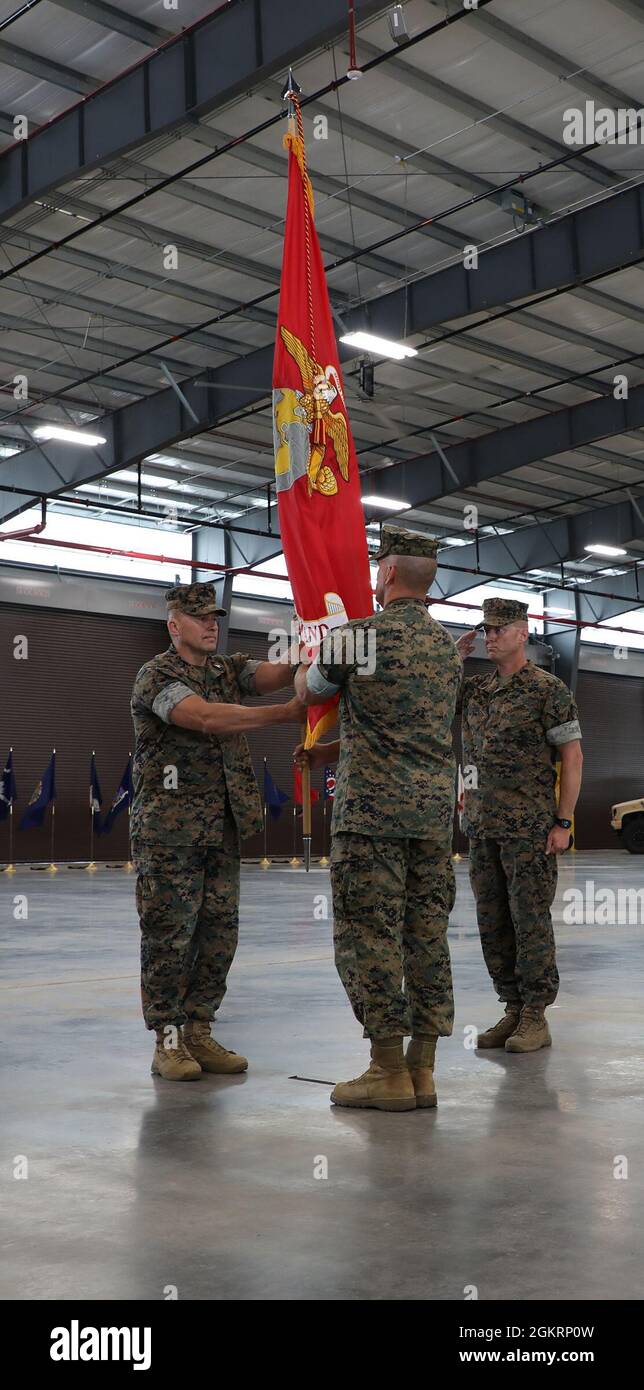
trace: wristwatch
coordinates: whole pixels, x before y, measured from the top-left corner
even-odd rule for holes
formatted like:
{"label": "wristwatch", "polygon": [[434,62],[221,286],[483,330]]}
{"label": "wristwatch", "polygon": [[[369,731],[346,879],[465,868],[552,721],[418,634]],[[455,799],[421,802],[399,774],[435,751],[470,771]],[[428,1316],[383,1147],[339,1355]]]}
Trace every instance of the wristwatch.
{"label": "wristwatch", "polygon": [[562,818],[555,816],[554,818],[555,824],[561,828],[565,829],[570,830],[572,826],[572,821],[568,819]]}

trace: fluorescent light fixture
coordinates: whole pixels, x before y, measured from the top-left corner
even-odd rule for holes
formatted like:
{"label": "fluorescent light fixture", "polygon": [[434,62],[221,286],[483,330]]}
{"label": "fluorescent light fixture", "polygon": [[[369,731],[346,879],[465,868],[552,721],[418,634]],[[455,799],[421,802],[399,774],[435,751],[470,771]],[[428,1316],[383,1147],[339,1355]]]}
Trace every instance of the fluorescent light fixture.
{"label": "fluorescent light fixture", "polygon": [[361,498],[363,505],[367,505],[389,511],[399,511],[411,509],[410,504],[397,500],[378,496],[368,495]]}
{"label": "fluorescent light fixture", "polygon": [[572,610],[555,607],[548,607],[543,607],[543,613],[550,616],[574,618],[574,614]]}
{"label": "fluorescent light fixture", "polygon": [[[108,494],[120,497],[124,500],[134,500],[130,491],[104,483],[89,483],[75,486],[74,491],[88,492],[96,495],[96,505],[100,506],[101,498],[107,498]],[[166,508],[166,512],[170,512],[175,509],[202,510],[206,504],[180,500],[170,497],[161,499],[157,496],[144,493],[141,498],[144,503]]]}
{"label": "fluorescent light fixture", "polygon": [[61,427],[54,425],[42,425],[33,430],[34,437],[43,440],[58,440],[93,447],[103,444],[107,442],[105,437],[88,433],[84,431]]}
{"label": "fluorescent light fixture", "polygon": [[628,552],[624,549],[602,544],[591,544],[584,547],[587,552],[609,557],[614,557],[625,556]]}
{"label": "fluorescent light fixture", "polygon": [[404,344],[376,336],[364,331],[356,331],[340,337],[340,341],[345,344],[357,347],[375,354],[399,360],[417,355],[417,350]]}

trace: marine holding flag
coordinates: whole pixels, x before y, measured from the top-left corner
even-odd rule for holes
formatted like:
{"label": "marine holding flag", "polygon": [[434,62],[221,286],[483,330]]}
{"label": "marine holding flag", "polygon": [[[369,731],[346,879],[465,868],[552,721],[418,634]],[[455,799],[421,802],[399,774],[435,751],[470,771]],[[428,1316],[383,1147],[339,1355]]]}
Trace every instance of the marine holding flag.
{"label": "marine holding flag", "polygon": [[[324,640],[317,660],[297,672],[295,690],[310,703],[340,693],[340,741],[296,750],[296,758],[314,768],[338,758],[332,826],[331,867],[336,965],[354,1012],[371,1042],[371,1066],[362,1076],[336,1086],[330,1098],[336,1105],[397,1111],[436,1105],[433,1071],[437,1037],[453,1031],[453,999],[447,927],[456,892],[451,852],[455,773],[451,734],[462,667],[452,638],[426,611],[425,597],[436,573],[436,539],[383,525],[376,592],[382,611]],[[367,651],[375,637],[375,668],[361,665],[350,652]],[[412,1040],[404,1055],[403,1038],[411,1032]]]}
{"label": "marine holding flag", "polygon": [[[436,1104],[432,1067],[437,1035],[451,1033],[453,1008],[446,922],[454,900],[454,875],[450,857],[455,771],[450,736],[462,666],[450,637],[426,612],[424,598],[436,572],[436,541],[399,531],[381,547],[377,599],[387,610],[374,616],[357,462],[348,419],[322,259],[314,224],[313,192],[307,172],[301,112],[292,81],[287,95],[294,113],[285,142],[289,151],[289,188],[273,382],[276,485],[283,547],[303,641],[323,654],[310,667],[297,670],[296,691],[309,705],[308,730],[299,760],[310,768],[333,758],[328,746],[312,746],[335,719],[340,694],[341,732],[331,854],[336,964],[353,1008],[372,1044],[372,1062],[367,1074],[333,1089],[334,1104],[400,1110]],[[359,629],[376,644],[375,663],[358,667],[354,639]],[[402,1039],[412,1031],[413,1039],[405,1059]]]}

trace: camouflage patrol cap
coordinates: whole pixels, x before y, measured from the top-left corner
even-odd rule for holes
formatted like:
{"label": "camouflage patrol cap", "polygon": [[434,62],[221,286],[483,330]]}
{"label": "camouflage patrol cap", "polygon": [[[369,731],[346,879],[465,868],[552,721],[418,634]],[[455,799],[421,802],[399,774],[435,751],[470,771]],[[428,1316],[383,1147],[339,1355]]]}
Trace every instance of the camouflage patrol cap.
{"label": "camouflage patrol cap", "polygon": [[516,621],[527,621],[528,613],[528,604],[519,601],[494,597],[483,601],[483,621],[477,625],[478,629],[485,625],[501,627]]}
{"label": "camouflage patrol cap", "polygon": [[166,591],[165,596],[166,602],[176,606],[181,611],[192,616],[203,616],[210,613],[220,616],[225,616],[228,611],[218,605],[214,583],[194,583],[193,584],[176,586]]}
{"label": "camouflage patrol cap", "polygon": [[389,555],[416,556],[428,559],[435,559],[437,554],[439,541],[434,537],[426,536],[392,525],[382,525],[380,547],[373,558],[379,560]]}

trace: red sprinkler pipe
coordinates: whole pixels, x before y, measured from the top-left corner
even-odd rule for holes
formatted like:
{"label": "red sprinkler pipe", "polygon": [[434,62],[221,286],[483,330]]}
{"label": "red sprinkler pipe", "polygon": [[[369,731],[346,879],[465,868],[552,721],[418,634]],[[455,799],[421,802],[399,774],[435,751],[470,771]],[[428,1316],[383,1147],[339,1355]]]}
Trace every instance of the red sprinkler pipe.
{"label": "red sprinkler pipe", "polygon": [[13,532],[0,532],[0,541],[7,540],[25,540],[30,538],[34,538],[46,528],[46,503],[43,499],[41,502],[41,522],[28,528]]}
{"label": "red sprinkler pipe", "polygon": [[[252,574],[258,577],[287,582],[287,578],[271,572],[260,570],[248,565],[237,567],[203,561],[196,561],[179,557],[120,549],[38,537],[35,533],[43,529],[44,521],[32,531],[0,534],[0,539],[17,539],[29,543],[40,545],[89,553],[102,554],[166,564],[173,564],[190,569],[210,570],[222,575]],[[438,605],[479,612],[482,605],[453,600],[432,597],[428,602],[428,606]],[[604,630],[605,622],[592,622],[557,617],[554,621],[557,625]],[[642,636],[641,630],[615,626],[610,628],[611,632]],[[527,617],[543,622],[543,614],[528,613]],[[606,596],[619,598],[618,594]],[[43,503],[43,518],[45,513],[45,504]]]}

